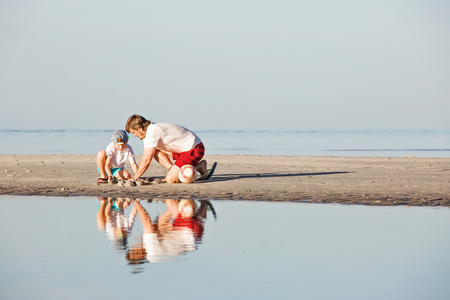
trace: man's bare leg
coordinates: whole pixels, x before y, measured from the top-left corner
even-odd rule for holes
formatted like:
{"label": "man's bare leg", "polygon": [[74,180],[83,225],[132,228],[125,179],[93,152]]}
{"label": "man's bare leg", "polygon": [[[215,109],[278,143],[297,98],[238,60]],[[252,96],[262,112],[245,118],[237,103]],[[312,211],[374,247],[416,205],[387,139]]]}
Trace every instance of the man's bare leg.
{"label": "man's bare leg", "polygon": [[170,159],[167,154],[161,151],[157,150],[154,156],[155,160],[168,170],[172,167],[173,164],[172,163]]}
{"label": "man's bare leg", "polygon": [[[173,164],[166,176],[165,181],[168,183],[175,183],[180,182],[178,178],[178,176],[180,169],[178,166],[174,165]],[[201,175],[201,176],[206,174],[208,173],[207,166],[207,161],[205,160],[201,160],[195,167],[197,170]]]}
{"label": "man's bare leg", "polygon": [[165,181],[168,183],[176,183],[180,182],[178,176],[180,169],[178,166],[174,165],[169,169],[169,170],[165,178]]}

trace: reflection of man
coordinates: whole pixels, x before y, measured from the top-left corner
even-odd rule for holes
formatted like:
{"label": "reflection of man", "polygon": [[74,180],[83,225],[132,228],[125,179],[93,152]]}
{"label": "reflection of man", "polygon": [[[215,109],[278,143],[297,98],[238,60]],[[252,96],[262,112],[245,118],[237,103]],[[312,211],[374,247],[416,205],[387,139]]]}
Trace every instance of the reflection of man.
{"label": "reflection of man", "polygon": [[125,217],[124,211],[131,203],[119,198],[118,199],[108,198],[99,198],[100,204],[97,215],[97,225],[99,230],[105,230],[109,240],[114,242],[118,250],[126,250],[127,239],[133,226],[136,213],[136,209],[133,208],[129,218]]}
{"label": "reflection of man", "polygon": [[136,244],[127,252],[127,259],[130,264],[138,263],[142,263],[146,261],[155,262],[170,261],[175,257],[196,250],[196,245],[201,241],[204,231],[203,218],[206,218],[206,211],[207,205],[202,203],[198,210],[194,200],[173,200],[167,199],[165,203],[167,207],[167,211],[160,215],[156,223],[152,224],[150,217],[146,210],[141,206],[139,202],[133,202],[143,226],[144,231],[141,244]]}

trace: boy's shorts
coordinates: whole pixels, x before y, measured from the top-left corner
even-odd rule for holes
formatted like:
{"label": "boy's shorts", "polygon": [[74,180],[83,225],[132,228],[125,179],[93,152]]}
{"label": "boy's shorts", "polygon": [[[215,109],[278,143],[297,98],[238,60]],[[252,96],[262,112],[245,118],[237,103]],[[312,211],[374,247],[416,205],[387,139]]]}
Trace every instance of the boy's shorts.
{"label": "boy's shorts", "polygon": [[172,153],[172,156],[175,161],[175,165],[181,168],[182,166],[187,165],[191,165],[195,167],[203,157],[205,152],[205,149],[203,143],[199,143],[194,149],[184,152],[178,153]]}
{"label": "boy's shorts", "polygon": [[[116,176],[119,171],[125,169],[123,168],[111,168],[111,172],[114,177],[116,177]],[[98,167],[97,165],[97,169],[99,173],[101,173]]]}

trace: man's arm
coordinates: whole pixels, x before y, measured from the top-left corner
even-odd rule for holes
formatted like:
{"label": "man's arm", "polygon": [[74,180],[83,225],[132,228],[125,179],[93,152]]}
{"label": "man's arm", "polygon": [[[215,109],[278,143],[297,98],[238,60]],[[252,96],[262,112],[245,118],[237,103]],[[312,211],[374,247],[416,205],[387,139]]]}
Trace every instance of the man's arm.
{"label": "man's arm", "polygon": [[148,168],[156,152],[156,148],[144,148],[144,152],[138,168],[133,177],[134,181],[135,180],[139,179]]}

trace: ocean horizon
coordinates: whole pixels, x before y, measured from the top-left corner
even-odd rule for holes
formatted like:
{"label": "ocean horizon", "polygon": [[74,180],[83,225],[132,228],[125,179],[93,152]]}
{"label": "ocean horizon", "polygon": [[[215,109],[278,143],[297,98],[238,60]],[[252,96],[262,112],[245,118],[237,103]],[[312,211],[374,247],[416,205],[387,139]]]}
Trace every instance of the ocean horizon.
{"label": "ocean horizon", "polygon": [[[368,157],[401,157],[405,156],[428,157],[441,157],[450,158],[450,130],[193,130],[204,142],[207,155],[272,155],[295,156],[345,156]],[[90,130],[67,129],[61,130],[38,130],[0,129],[0,138],[3,142],[0,148],[0,154],[95,154],[109,144],[114,129]],[[143,142],[131,135],[128,143],[133,147],[136,155],[143,154]]]}

